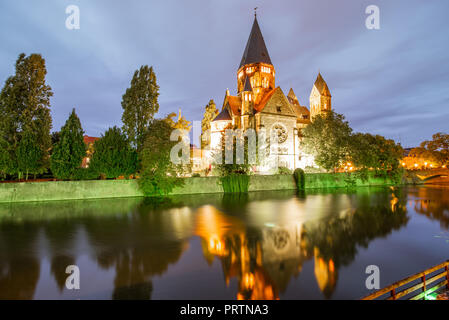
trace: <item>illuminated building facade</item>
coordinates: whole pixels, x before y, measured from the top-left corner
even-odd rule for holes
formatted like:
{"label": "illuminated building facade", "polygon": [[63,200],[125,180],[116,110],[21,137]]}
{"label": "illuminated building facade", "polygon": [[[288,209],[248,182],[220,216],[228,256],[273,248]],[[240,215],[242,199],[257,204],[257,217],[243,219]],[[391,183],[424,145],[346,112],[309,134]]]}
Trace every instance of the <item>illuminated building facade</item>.
{"label": "illuminated building facade", "polygon": [[331,110],[331,95],[328,86],[319,72],[310,95],[310,110],[305,106],[301,105],[294,91],[290,89],[287,97],[280,87],[276,87],[275,78],[276,72],[270,57],[256,17],[237,72],[237,95],[232,95],[227,89],[221,111],[211,123],[210,142],[210,149],[220,148],[224,129],[240,129],[244,132],[249,129],[254,129],[257,134],[263,128],[268,133],[275,131],[278,138],[278,146],[277,150],[278,166],[294,169],[299,167],[314,166],[313,157],[301,153],[301,130],[310,123],[313,117],[324,112]]}

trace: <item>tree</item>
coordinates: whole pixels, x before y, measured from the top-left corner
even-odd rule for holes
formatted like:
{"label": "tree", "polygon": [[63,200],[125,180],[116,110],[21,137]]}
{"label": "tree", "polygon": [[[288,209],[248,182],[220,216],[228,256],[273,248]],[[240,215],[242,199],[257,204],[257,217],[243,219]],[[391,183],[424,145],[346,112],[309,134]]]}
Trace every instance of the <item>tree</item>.
{"label": "tree", "polygon": [[52,125],[52,121],[50,113],[50,98],[53,94],[50,86],[46,85],[45,77],[47,72],[46,70],[45,61],[40,54],[32,54],[28,57],[23,53],[18,56],[15,67],[15,75],[8,77],[0,94],[0,130],[3,134],[8,146],[7,150],[12,164],[10,168],[11,174],[19,173],[19,166],[16,151],[24,135],[24,127],[32,132],[37,145],[41,149],[39,153],[41,157],[37,173],[45,172],[49,165],[49,150],[51,146],[50,130]]}
{"label": "tree", "polygon": [[179,129],[183,130],[190,131],[191,127],[191,122],[186,120],[181,114],[181,110],[179,110],[178,119],[175,121],[172,119],[177,116],[177,114],[173,112],[167,115],[163,120],[167,122],[173,129]]}
{"label": "tree", "polygon": [[215,102],[211,99],[207,105],[206,104],[205,110],[202,121],[202,131],[201,142],[201,146],[204,147],[210,144],[210,139],[211,138],[206,135],[207,130],[209,130],[211,126],[210,124],[213,119],[219,114],[219,111],[216,106]]}
{"label": "tree", "polygon": [[10,172],[10,168],[12,167],[11,159],[10,155],[8,151],[8,145],[2,134],[0,132],[0,174],[3,180],[4,179],[5,179],[7,174]]}
{"label": "tree", "polygon": [[59,179],[73,179],[78,168],[80,168],[83,159],[86,155],[86,147],[84,143],[83,136],[84,133],[79,119],[75,112],[74,108],[69,117],[59,134],[59,142],[57,142],[52,151],[51,162],[51,169],[54,176]]}
{"label": "tree", "polygon": [[349,157],[350,146],[350,142],[349,142],[352,131],[348,123],[343,115],[330,111],[325,114],[320,114],[314,117],[314,121],[302,130],[303,136],[303,146],[305,151],[315,157],[315,162],[321,167],[327,170],[335,169],[343,164]]}
{"label": "tree", "polygon": [[134,147],[140,148],[142,143],[144,134],[154,116],[159,111],[158,95],[159,97],[159,86],[157,85],[156,76],[152,68],[145,65],[136,70],[131,81],[131,84],[123,96],[122,100],[123,116],[122,114],[123,130]]}
{"label": "tree", "polygon": [[442,165],[447,165],[449,162],[449,134],[441,133],[437,133],[432,136],[432,140],[422,142],[419,149],[414,151],[420,151],[424,157],[432,160]]}
{"label": "tree", "polygon": [[141,166],[140,179],[138,180],[139,186],[146,196],[162,196],[168,194],[175,187],[183,184],[183,181],[177,177],[180,170],[180,166],[173,163],[170,158],[170,152],[177,142],[175,141],[170,141],[170,137],[172,128],[165,120],[155,119],[150,122],[150,125],[145,135],[143,146],[139,153],[139,157],[141,162]]}
{"label": "tree", "polygon": [[361,170],[374,169],[379,174],[386,175],[388,171],[393,171],[397,170],[399,166],[399,162],[403,154],[403,148],[393,140],[387,139],[379,135],[373,135],[366,133],[356,133],[350,137],[350,158],[354,165],[356,167]]}
{"label": "tree", "polygon": [[104,174],[108,178],[116,178],[120,176],[128,177],[136,172],[137,168],[137,153],[131,146],[125,134],[118,127],[114,126],[113,128],[109,128],[101,138],[95,142],[93,149],[94,151],[90,164],[90,168],[95,172],[99,174]]}
{"label": "tree", "polygon": [[25,175],[25,179],[28,180],[29,174],[35,174],[39,173],[39,169],[41,165],[40,161],[42,160],[42,150],[41,150],[35,135],[30,131],[32,129],[26,128],[23,133],[23,134],[16,151],[17,161],[17,171],[20,180],[23,172]]}

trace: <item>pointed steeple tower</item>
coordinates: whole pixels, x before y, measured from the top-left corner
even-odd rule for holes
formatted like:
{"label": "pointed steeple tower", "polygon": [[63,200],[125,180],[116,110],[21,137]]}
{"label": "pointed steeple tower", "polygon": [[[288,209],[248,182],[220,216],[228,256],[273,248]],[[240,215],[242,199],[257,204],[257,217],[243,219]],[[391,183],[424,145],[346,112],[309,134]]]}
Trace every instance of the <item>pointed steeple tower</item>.
{"label": "pointed steeple tower", "polygon": [[299,106],[299,102],[297,97],[292,88],[290,88],[287,98],[288,98],[290,103],[294,104],[298,104]]}
{"label": "pointed steeple tower", "polygon": [[319,73],[316,80],[314,85],[318,90],[321,95],[323,95],[331,97],[330,91],[327,85],[320,72]]}
{"label": "pointed steeple tower", "polygon": [[267,64],[272,65],[272,63],[263,37],[256,17],[255,17],[251,31],[242,58],[239,68],[245,65],[256,63],[263,63]]}
{"label": "pointed steeple tower", "polygon": [[273,66],[263,37],[256,16],[255,16],[252,28],[245,48],[237,74],[238,82],[237,86],[239,94],[248,88],[246,83],[249,82],[254,99],[254,103],[258,103],[265,94],[275,88],[275,70]]}
{"label": "pointed steeple tower", "polygon": [[312,89],[310,96],[310,107],[311,121],[317,115],[331,110],[331,99],[332,97],[329,89],[327,84],[323,78],[320,72],[319,72],[316,80]]}

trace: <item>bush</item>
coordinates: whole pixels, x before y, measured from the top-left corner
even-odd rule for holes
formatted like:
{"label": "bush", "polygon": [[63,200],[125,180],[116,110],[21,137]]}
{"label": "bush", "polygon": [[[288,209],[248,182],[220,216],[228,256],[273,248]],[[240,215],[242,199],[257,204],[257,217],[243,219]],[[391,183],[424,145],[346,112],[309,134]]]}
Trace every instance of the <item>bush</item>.
{"label": "bush", "polygon": [[277,171],[277,174],[284,175],[291,175],[292,173],[292,172],[289,168],[285,167],[279,167]]}
{"label": "bush", "polygon": [[175,141],[171,141],[170,137],[172,129],[164,120],[154,119],[151,122],[144,138],[143,146],[139,152],[139,157],[141,161],[141,166],[140,179],[138,180],[139,186],[145,196],[161,196],[166,195],[171,192],[174,187],[183,185],[184,181],[178,177],[181,167],[172,163],[170,156],[171,149],[178,143]]}
{"label": "bush", "polygon": [[102,138],[94,143],[94,152],[90,164],[91,169],[99,175],[102,174],[107,178],[116,178],[120,176],[128,177],[137,171],[137,153],[130,145],[125,135],[121,131],[120,129],[115,126],[107,130]]}
{"label": "bush", "polygon": [[198,173],[194,173],[190,176],[193,177],[200,177],[202,176]]}
{"label": "bush", "polygon": [[80,167],[83,159],[86,155],[86,147],[83,138],[83,130],[79,119],[75,112],[74,108],[69,117],[59,134],[59,141],[54,145],[51,157],[51,171],[55,178],[62,179],[74,179],[76,172]]}
{"label": "bush", "polygon": [[98,179],[99,175],[93,170],[90,168],[77,168],[74,172],[72,176],[72,179],[75,180],[94,180]]}
{"label": "bush", "polygon": [[249,186],[249,175],[239,174],[230,174],[232,175],[224,176],[220,177],[220,181],[222,185],[224,193],[244,193],[248,192]]}
{"label": "bush", "polygon": [[295,169],[293,174],[297,187],[298,190],[304,190],[305,188],[305,173],[303,169],[299,168]]}

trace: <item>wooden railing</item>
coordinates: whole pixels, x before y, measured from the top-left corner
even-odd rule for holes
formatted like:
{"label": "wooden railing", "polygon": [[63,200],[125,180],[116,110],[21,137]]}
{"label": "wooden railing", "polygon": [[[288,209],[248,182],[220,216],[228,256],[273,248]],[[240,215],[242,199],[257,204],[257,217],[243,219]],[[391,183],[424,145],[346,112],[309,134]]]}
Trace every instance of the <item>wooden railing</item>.
{"label": "wooden railing", "polygon": [[[419,300],[424,298],[428,295],[445,286],[449,290],[449,259],[448,261],[406,278],[375,292],[361,299],[364,300],[373,300],[382,296],[389,294],[386,298],[388,300],[396,300],[419,291],[416,295],[406,298],[410,300]],[[413,285],[410,283],[416,280],[421,280],[416,284]],[[407,286],[408,283],[411,286]]]}

